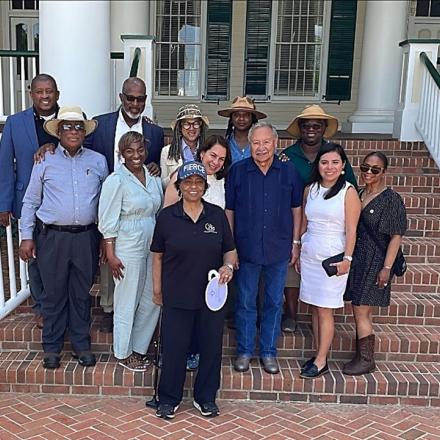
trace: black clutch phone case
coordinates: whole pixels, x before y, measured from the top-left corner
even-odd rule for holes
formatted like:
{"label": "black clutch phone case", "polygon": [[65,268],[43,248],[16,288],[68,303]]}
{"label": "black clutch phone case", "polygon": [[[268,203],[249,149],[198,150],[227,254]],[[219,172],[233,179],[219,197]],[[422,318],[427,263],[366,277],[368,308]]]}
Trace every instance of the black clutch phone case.
{"label": "black clutch phone case", "polygon": [[344,254],[343,252],[341,253],[333,256],[326,259],[322,261],[322,265],[324,269],[329,277],[333,276],[337,274],[337,270],[336,266],[332,266],[329,264],[341,262],[343,261]]}

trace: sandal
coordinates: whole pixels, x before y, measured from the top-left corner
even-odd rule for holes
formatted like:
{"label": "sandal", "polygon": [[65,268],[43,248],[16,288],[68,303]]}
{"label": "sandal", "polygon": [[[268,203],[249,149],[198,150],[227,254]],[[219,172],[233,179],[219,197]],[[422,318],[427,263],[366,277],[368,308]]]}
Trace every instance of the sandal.
{"label": "sandal", "polygon": [[131,371],[139,372],[143,372],[147,371],[148,367],[148,365],[144,362],[138,359],[135,355],[131,354],[131,355],[124,359],[120,359],[118,360],[118,364]]}

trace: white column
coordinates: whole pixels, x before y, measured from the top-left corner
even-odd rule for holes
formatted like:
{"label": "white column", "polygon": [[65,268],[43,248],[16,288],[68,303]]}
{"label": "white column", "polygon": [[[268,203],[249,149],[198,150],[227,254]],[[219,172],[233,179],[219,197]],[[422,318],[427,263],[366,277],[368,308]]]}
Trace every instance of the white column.
{"label": "white column", "polygon": [[39,4],[40,36],[40,72],[52,74],[57,81],[60,91],[60,105],[80,105],[88,117],[110,111],[110,0],[83,1],[67,0],[59,1],[42,0]]}
{"label": "white column", "polygon": [[366,13],[362,50],[359,91],[357,109],[349,119],[352,133],[392,133],[393,129],[394,113],[398,103],[402,58],[402,53],[399,42],[405,39],[408,14],[408,2],[400,0],[367,0]]}
{"label": "white column", "polygon": [[111,51],[124,51],[124,46],[120,35],[149,35],[150,7],[150,2],[147,0],[111,0]]}

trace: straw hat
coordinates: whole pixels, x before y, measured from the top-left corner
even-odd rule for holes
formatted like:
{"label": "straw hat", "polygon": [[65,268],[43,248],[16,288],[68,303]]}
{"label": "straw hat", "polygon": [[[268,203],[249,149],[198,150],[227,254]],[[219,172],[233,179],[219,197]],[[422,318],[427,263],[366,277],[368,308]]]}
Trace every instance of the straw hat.
{"label": "straw hat", "polygon": [[44,123],[44,127],[45,131],[55,137],[59,138],[58,131],[58,126],[61,121],[83,121],[85,128],[85,134],[86,136],[92,133],[96,129],[98,122],[94,120],[86,120],[82,111],[79,106],[64,106],[59,109],[57,118],[49,120]]}
{"label": "straw hat", "polygon": [[255,115],[258,120],[263,119],[268,116],[262,112],[256,110],[256,107],[252,99],[246,96],[241,97],[237,95],[233,101],[231,107],[223,110],[218,111],[218,115],[225,117],[230,117],[231,114],[235,112],[242,111],[249,112]]}
{"label": "straw hat", "polygon": [[198,106],[193,104],[188,104],[181,107],[180,108],[177,115],[175,121],[171,122],[171,127],[173,131],[178,121],[186,119],[195,119],[200,118],[208,128],[209,125],[209,121],[207,117],[202,114]]}
{"label": "straw hat", "polygon": [[323,135],[326,138],[331,138],[337,131],[338,125],[338,121],[336,117],[326,114],[324,110],[318,105],[312,105],[307,107],[306,107],[300,115],[296,116],[294,120],[290,124],[287,128],[287,132],[295,138],[299,138],[301,135],[301,133],[299,125],[299,121],[303,119],[327,120],[327,126]]}

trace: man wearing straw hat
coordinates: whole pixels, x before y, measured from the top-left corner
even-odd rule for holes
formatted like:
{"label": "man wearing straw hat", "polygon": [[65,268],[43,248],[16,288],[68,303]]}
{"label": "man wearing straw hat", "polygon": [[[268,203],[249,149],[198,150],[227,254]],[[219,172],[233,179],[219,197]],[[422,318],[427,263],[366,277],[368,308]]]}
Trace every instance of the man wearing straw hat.
{"label": "man wearing straw hat", "polygon": [[[328,141],[324,140],[330,138],[337,132],[338,126],[338,119],[328,114],[318,105],[312,105],[305,108],[302,113],[295,117],[288,127],[287,130],[297,141],[282,152],[281,157],[288,158],[295,166],[306,186],[310,177],[312,165],[321,146]],[[300,278],[294,267],[289,267],[287,275],[285,292],[286,306],[286,312],[282,322],[282,330],[286,332],[294,332],[296,328],[296,320]],[[346,179],[356,187],[357,183],[351,165],[347,162],[345,166]]]}
{"label": "man wearing straw hat", "polygon": [[42,300],[42,310],[44,321],[42,340],[44,352],[43,367],[53,369],[60,367],[60,354],[64,345],[64,333],[69,330],[74,356],[82,366],[93,366],[96,362],[94,354],[90,352],[91,299],[89,293],[98,264],[100,237],[97,227],[97,207],[102,183],[108,174],[106,159],[103,155],[83,147],[84,137],[95,130],[97,123],[92,120],[86,120],[80,107],[61,107],[57,118],[45,122],[43,129],[60,140],[53,155],[48,155],[44,161],[34,165],[28,187],[24,196],[20,228],[22,239],[19,250],[20,257],[25,261],[37,256],[44,289]]}
{"label": "man wearing straw hat", "polygon": [[218,115],[229,118],[228,125],[225,137],[228,140],[231,151],[232,161],[234,163],[240,160],[250,157],[250,146],[248,138],[249,129],[259,120],[267,117],[267,115],[257,110],[255,104],[252,99],[246,96],[236,96],[233,101],[231,107],[218,111]]}

